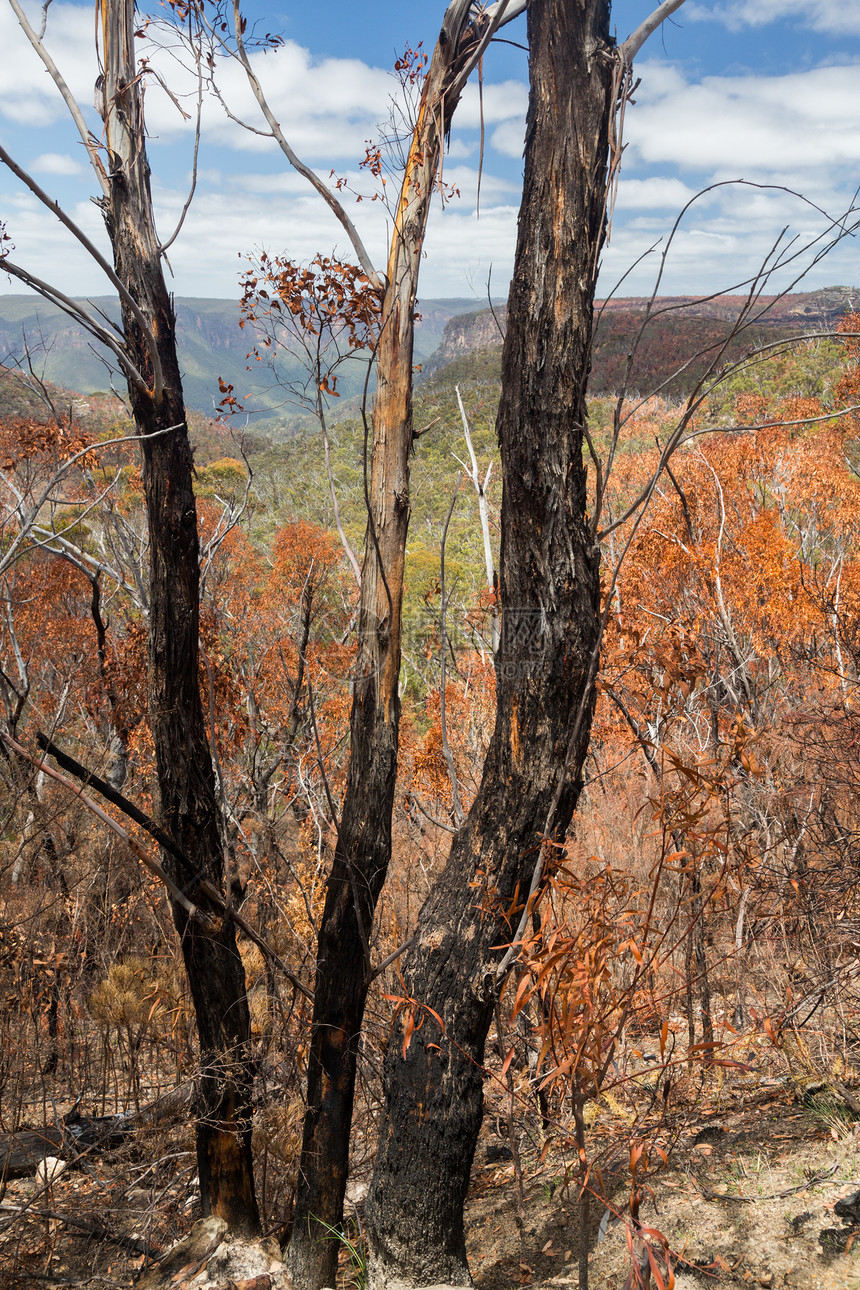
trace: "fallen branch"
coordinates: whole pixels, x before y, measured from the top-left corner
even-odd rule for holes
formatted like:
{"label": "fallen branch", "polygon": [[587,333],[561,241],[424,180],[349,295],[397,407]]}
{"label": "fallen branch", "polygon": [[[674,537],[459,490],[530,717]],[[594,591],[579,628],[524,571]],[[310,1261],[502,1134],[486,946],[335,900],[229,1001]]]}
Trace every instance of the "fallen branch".
{"label": "fallen branch", "polygon": [[0,1203],[0,1211],[14,1216],[31,1215],[55,1220],[75,1229],[91,1239],[107,1241],[120,1246],[135,1254],[141,1254],[154,1259],[160,1256],[161,1251],[140,1238],[113,1233],[103,1226],[93,1221],[79,1218],[58,1211]]}
{"label": "fallen branch", "polygon": [[[102,822],[123,840],[153,874],[159,878],[176,901],[194,921],[210,926],[211,916],[198,908],[132,835],[68,778],[46,764],[44,757],[37,758],[5,732],[0,732],[0,739],[21,757],[69,790]],[[172,839],[149,817],[115,789],[61,750],[40,733],[37,738],[45,753],[49,753],[73,775],[92,787],[136,823],[145,829],[165,849],[193,872],[191,861]],[[215,907],[219,914],[232,920],[282,972],[296,990],[313,1003],[313,993],[288,967],[261,936],[210,882],[200,879],[197,888]]]}
{"label": "fallen branch", "polygon": [[831,1179],[838,1167],[838,1162],[829,1169],[812,1174],[802,1183],[779,1192],[757,1196],[744,1196],[725,1194],[715,1192],[700,1181],[692,1171],[688,1169],[688,1174],[695,1184],[704,1199],[711,1201],[716,1201],[740,1203],[755,1203],[759,1201],[785,1198],[803,1191],[811,1187]]}
{"label": "fallen branch", "polygon": [[59,1124],[38,1129],[23,1129],[13,1133],[0,1134],[0,1173],[9,1180],[32,1176],[41,1162],[48,1156],[57,1156],[71,1166],[94,1149],[105,1149],[118,1146],[139,1129],[163,1124],[172,1117],[187,1113],[193,1102],[193,1084],[185,1083],[141,1108],[139,1112],[129,1112],[100,1117],[81,1117],[75,1108]]}

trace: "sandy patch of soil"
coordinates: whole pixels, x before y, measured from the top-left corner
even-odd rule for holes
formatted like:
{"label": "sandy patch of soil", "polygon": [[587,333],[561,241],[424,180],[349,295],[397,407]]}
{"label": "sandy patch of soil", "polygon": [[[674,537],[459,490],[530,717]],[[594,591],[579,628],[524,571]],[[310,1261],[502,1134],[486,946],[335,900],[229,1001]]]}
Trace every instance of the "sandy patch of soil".
{"label": "sandy patch of soil", "polygon": [[[860,1290],[860,1223],[846,1223],[834,1214],[834,1203],[860,1187],[860,1126],[834,1128],[785,1097],[718,1114],[700,1117],[682,1135],[668,1167],[651,1176],[639,1218],[664,1234],[672,1251],[677,1290],[701,1290],[706,1286],[790,1287],[794,1290]],[[479,1290],[504,1290],[515,1285],[576,1287],[579,1219],[576,1186],[563,1186],[563,1161],[551,1156],[526,1182],[524,1216],[520,1235],[512,1166],[479,1169],[466,1216],[472,1271]],[[625,1227],[602,1203],[592,1203],[589,1274],[592,1290],[621,1290],[630,1267]],[[610,1205],[624,1220],[630,1181],[619,1175],[609,1188]]]}

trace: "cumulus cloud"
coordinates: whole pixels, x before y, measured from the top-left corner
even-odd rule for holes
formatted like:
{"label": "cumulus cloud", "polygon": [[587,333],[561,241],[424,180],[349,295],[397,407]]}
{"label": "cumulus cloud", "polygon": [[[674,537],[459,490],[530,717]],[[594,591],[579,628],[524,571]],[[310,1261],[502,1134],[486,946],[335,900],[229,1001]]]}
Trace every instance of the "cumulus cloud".
{"label": "cumulus cloud", "polygon": [[504,155],[515,158],[522,158],[524,150],[525,124],[524,119],[506,122],[495,129],[490,136],[490,141],[493,148]]}
{"label": "cumulus cloud", "polygon": [[86,173],[86,168],[68,154],[50,153],[45,153],[36,158],[30,165],[31,171],[36,174],[48,174],[60,176],[79,176]]}
{"label": "cumulus cloud", "polygon": [[466,140],[461,137],[456,137],[451,140],[448,150],[447,155],[451,160],[460,160],[474,155],[478,148],[478,142]]}
{"label": "cumulus cloud", "polygon": [[[272,110],[298,154],[317,163],[359,161],[368,141],[390,128],[391,103],[401,93],[397,80],[386,70],[354,58],[318,57],[289,39],[275,50],[251,52],[251,62]],[[146,114],[152,144],[193,137],[198,77],[188,55],[167,29],[154,26],[136,48],[160,77],[147,80]],[[9,6],[0,6],[0,35],[5,53],[4,74],[0,88],[0,115],[23,126],[45,127],[64,120],[67,111],[46,70],[22,33]],[[229,114],[213,95],[204,98],[203,128],[206,145],[239,152],[275,153],[277,149],[240,65],[230,59],[220,59],[216,65],[216,81]],[[54,0],[49,12],[46,45],[97,135],[100,127],[92,105],[98,67],[93,46],[92,14],[89,6]],[[478,130],[482,115],[486,129],[525,115],[527,87],[518,81],[485,82],[480,103],[477,85],[467,85],[458,109],[454,147],[461,158],[473,150],[473,140],[459,142],[460,135]],[[32,6],[31,18],[38,27],[39,14]],[[246,131],[231,116],[253,127]]]}
{"label": "cumulus cloud", "polygon": [[816,0],[815,4],[806,0],[727,0],[710,6],[696,3],[685,6],[684,17],[692,21],[718,21],[734,32],[749,27],[760,27],[779,20],[788,20],[802,27],[816,31],[838,35],[860,34],[860,0]]}
{"label": "cumulus cloud", "polygon": [[813,179],[818,172],[855,168],[860,159],[860,134],[852,126],[860,116],[860,69],[856,66],[831,66],[780,76],[705,77],[697,83],[684,79],[676,68],[649,63],[642,66],[642,83],[635,107],[626,118],[627,163],[670,163],[698,173],[795,178],[805,172]]}
{"label": "cumulus cloud", "polygon": [[[2,84],[0,88],[0,114],[12,121],[24,126],[49,126],[66,116],[67,110],[40,60],[23,34],[10,6],[3,4],[0,8],[0,46],[4,51]],[[90,8],[58,2],[51,5],[46,42],[72,92],[81,104],[91,105],[98,71],[93,43],[93,16]],[[26,7],[31,22],[38,29],[40,18],[38,7],[28,3]]]}
{"label": "cumulus cloud", "polygon": [[[660,272],[660,294],[683,294],[738,289],[758,274],[765,263],[776,268],[767,291],[785,290],[807,270],[801,290],[838,282],[857,281],[856,247],[852,238],[837,239],[838,232],[820,212],[791,193],[731,184],[714,191],[695,202],[675,228],[674,218],[656,210],[635,212],[632,218],[616,221],[602,264],[599,291],[607,294],[626,273],[622,294],[646,294],[652,290]],[[829,253],[817,263],[819,252],[831,245]]]}
{"label": "cumulus cloud", "polygon": [[617,199],[617,207],[625,212],[642,209],[680,209],[695,196],[697,190],[685,184],[681,180],[654,176],[646,179],[625,179],[622,172]]}
{"label": "cumulus cloud", "polygon": [[[276,50],[251,55],[252,64],[274,114],[300,156],[360,159],[369,140],[377,140],[390,129],[392,102],[398,103],[399,85],[389,72],[354,59],[332,58],[317,60],[304,48],[289,40]],[[482,104],[475,84],[466,86],[455,118],[455,147],[459,132],[479,129],[482,113],[485,129],[525,115],[528,88],[521,82],[484,83]],[[235,62],[222,60],[215,73],[222,96],[232,114],[257,128],[264,124],[243,70]],[[213,99],[204,108],[206,137],[224,146],[255,151],[275,150],[274,141],[261,135],[242,131]],[[184,120],[170,99],[157,85],[151,86],[147,109],[150,130],[163,136],[190,131],[191,123]],[[193,97],[194,83],[189,70],[174,60],[168,83],[186,98]],[[162,60],[172,56],[165,50],[160,51]],[[403,120],[394,107],[395,120]]]}
{"label": "cumulus cloud", "polygon": [[[20,266],[35,271],[39,277],[73,296],[98,295],[112,292],[111,285],[78,242],[62,227],[51,213],[26,191],[3,196],[4,215],[16,247],[10,258]],[[110,251],[103,222],[96,208],[89,200],[67,206],[68,213],[110,261]],[[0,290],[7,292],[20,292],[24,289],[18,281],[3,274],[0,267]]]}
{"label": "cumulus cloud", "polygon": [[[352,255],[342,228],[308,188],[289,190],[269,183],[270,176],[243,174],[226,179],[221,189],[202,191],[191,205],[181,238],[171,247],[172,287],[179,295],[234,297],[247,254],[262,249],[306,261],[319,251]],[[424,298],[467,295],[473,290],[483,297],[490,264],[497,290],[505,290],[511,269],[516,232],[517,203],[508,192],[511,186],[483,175],[481,216],[476,219],[473,202],[465,194],[466,181],[474,185],[475,170],[456,175],[464,190],[463,199],[433,211],[422,270],[421,293]],[[5,201],[5,212],[16,243],[15,260],[22,265],[39,265],[39,275],[73,296],[104,293],[108,289],[76,242],[28,193],[13,202]],[[363,203],[352,212],[375,263],[384,263],[388,226],[382,207]],[[159,225],[163,233],[173,229],[184,200],[183,191],[156,186],[154,196]],[[70,212],[104,251],[108,250],[99,212],[90,202],[80,202]],[[0,277],[0,291],[21,291],[20,285]]]}
{"label": "cumulus cloud", "polygon": [[[627,146],[604,274],[619,274],[665,232],[699,187],[739,176],[802,190],[834,213],[846,204],[860,162],[860,77],[857,65],[834,65],[781,76],[696,76],[682,65],[654,59],[636,68],[643,80],[625,120]],[[234,124],[214,99],[206,102],[198,191],[181,238],[170,251],[178,294],[233,296],[244,253],[260,246],[305,260],[320,250],[348,253],[344,233],[304,181],[276,155],[275,144]],[[422,280],[423,296],[484,292],[489,263],[499,292],[504,290],[512,261],[527,92],[520,81],[484,85],[483,115],[488,145],[482,174],[482,219],[474,219],[479,111],[477,86],[466,87],[444,176],[461,189],[462,199],[432,213]],[[273,107],[297,150],[325,175],[333,164],[362,192],[370,188],[369,178],[355,169],[397,84],[386,71],[352,58],[317,58],[293,41],[274,52],[252,56]],[[665,290],[710,290],[714,277],[740,279],[763,254],[783,222],[804,232],[813,226],[801,207],[772,193],[722,188],[697,201],[685,219],[667,264]],[[101,245],[104,237],[98,210],[87,200],[92,184],[84,175],[79,143],[50,78],[15,26],[10,9],[0,6],[0,32],[5,52],[0,111],[16,127],[23,160],[36,155],[32,168],[65,178],[74,214]],[[89,263],[55,221],[0,172],[4,209],[20,263],[38,264],[40,273],[72,293],[104,291]],[[186,196],[193,127],[153,79],[147,87],[147,114],[159,223],[164,234],[172,230]],[[91,7],[53,0],[49,12],[49,44],[96,131],[99,126],[91,105],[95,74]],[[778,15],[772,0],[728,1],[712,11],[724,22],[762,23],[783,14],[799,18],[808,11],[793,0],[782,0]],[[383,261],[389,225],[379,202],[349,206],[377,264]],[[187,111],[194,101],[195,80],[165,43],[149,55]],[[259,127],[260,115],[240,68],[227,63],[218,75],[232,110]],[[821,271],[826,279],[856,278],[856,267],[842,251]],[[843,30],[850,30],[860,0],[839,6]],[[624,288],[647,289],[648,262]],[[824,0],[809,15],[837,14],[836,5]],[[21,289],[0,281],[0,290]]]}
{"label": "cumulus cloud", "polygon": [[482,208],[479,219],[471,212],[449,207],[442,218],[433,220],[428,233],[425,265],[422,269],[422,293],[424,297],[474,295],[479,299],[486,299],[488,275],[492,269],[492,294],[506,293],[514,258],[518,203]]}
{"label": "cumulus cloud", "polygon": [[[524,82],[510,80],[499,83],[485,83],[483,87],[483,118],[485,127],[516,118],[524,120],[528,102],[528,90]],[[481,121],[481,102],[477,84],[470,82],[464,91],[456,116],[457,128],[478,128]]]}

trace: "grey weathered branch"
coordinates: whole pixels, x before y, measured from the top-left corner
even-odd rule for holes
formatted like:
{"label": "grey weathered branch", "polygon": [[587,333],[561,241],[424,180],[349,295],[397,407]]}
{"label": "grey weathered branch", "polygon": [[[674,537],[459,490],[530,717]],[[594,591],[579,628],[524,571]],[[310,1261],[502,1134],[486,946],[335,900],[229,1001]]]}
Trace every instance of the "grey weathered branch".
{"label": "grey weathered branch", "polygon": [[115,355],[127,379],[142,392],[148,391],[148,384],[136,366],[132,363],[120,342],[108,329],[98,322],[78,303],[50,284],[45,282],[4,256],[2,260],[2,270],[12,275],[83,325],[88,332]]}
{"label": "grey weathered branch", "polygon": [[191,181],[189,191],[176,225],[172,233],[159,247],[160,252],[163,256],[177,238],[182,228],[195,193],[198,179],[198,165],[201,130],[203,99],[203,82],[202,71],[198,65],[198,86],[195,133],[195,139],[193,152]]}
{"label": "grey weathered branch", "polygon": [[684,0],[666,0],[650,14],[648,18],[623,42],[619,49],[619,53],[624,64],[630,66],[638,52],[653,32],[684,3]]}
{"label": "grey weathered branch", "polygon": [[251,89],[279,147],[295,170],[303,176],[321,196],[346,232],[363,271],[375,286],[380,287],[384,285],[378,275],[369,254],[357,229],[342,204],[331,190],[310,167],[301,160],[292,148],[270,106],[258,78],[251,65],[243,39],[243,20],[238,0],[234,0],[233,5],[235,35],[238,59],[244,69]]}
{"label": "grey weathered branch", "polygon": [[18,0],[9,0],[21,28],[45,67],[62,97],[77,128],[99,182],[103,195],[108,197],[109,187],[103,164],[99,155],[97,143],[87,126],[79,105],[62,75],[44,45],[44,21],[41,32],[36,33],[30,24]]}
{"label": "grey weathered branch", "polygon": [[467,468],[455,454],[455,458],[468,474],[477,494],[485,560],[488,592],[493,599],[491,607],[491,624],[493,653],[496,654],[499,644],[499,609],[495,600],[496,588],[496,577],[489,525],[489,512],[487,498],[487,490],[493,463],[489,464],[483,484],[480,479],[476,457],[472,442],[468,420],[458,385],[455,387],[464,433],[472,468]]}
{"label": "grey weathered branch", "polygon": [[[0,573],[8,568],[22,553],[23,544],[28,535],[33,532],[65,546],[69,552],[95,565],[98,571],[107,572],[120,586],[123,580],[106,565],[102,565],[79,548],[65,541],[62,536],[38,524],[37,520],[40,511],[50,500],[53,492],[76,464],[90,454],[102,449],[128,442],[139,442],[142,436],[121,436],[116,438],[104,441],[97,445],[89,445],[70,456],[47,482],[41,493],[29,506],[29,514],[25,513],[23,495],[15,486],[11,476],[3,475],[3,482],[18,498],[18,505],[12,512],[19,511],[21,516],[19,531],[0,558]],[[146,437],[152,438],[174,431],[177,426],[171,426]]]}
{"label": "grey weathered branch", "polygon": [[449,92],[454,99],[461,94],[469,77],[481,59],[493,36],[503,23],[506,13],[510,6],[509,0],[497,0],[496,4],[478,15],[483,19],[485,26],[474,49],[470,54],[452,85]]}

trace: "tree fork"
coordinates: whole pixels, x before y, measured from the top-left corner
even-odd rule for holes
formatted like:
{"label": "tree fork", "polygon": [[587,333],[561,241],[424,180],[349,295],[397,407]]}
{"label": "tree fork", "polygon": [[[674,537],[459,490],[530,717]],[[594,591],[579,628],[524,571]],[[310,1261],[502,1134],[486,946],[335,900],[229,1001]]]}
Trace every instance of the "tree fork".
{"label": "tree fork", "polygon": [[342,1222],[360,1031],[371,977],[369,946],[374,913],[390,861],[400,713],[398,688],[401,660],[403,581],[409,518],[410,457],[413,446],[412,374],[415,305],[422,248],[444,140],[461,93],[464,68],[486,30],[471,21],[472,0],[453,0],[446,12],[427,75],[399,196],[386,274],[377,355],[377,385],[367,497],[368,519],[358,624],[359,645],[350,722],[350,755],[343,809],[318,937],[307,1102],[295,1213],[288,1263],[293,1280],[305,1290],[335,1284],[338,1248],[328,1231]]}
{"label": "tree fork", "polygon": [[529,7],[530,86],[524,187],[502,365],[502,393],[497,422],[503,475],[502,536],[499,580],[502,620],[497,673],[497,717],[479,790],[466,822],[453,840],[449,862],[425,903],[403,972],[418,1024],[407,1030],[407,1009],[395,1026],[384,1067],[384,1114],[374,1177],[366,1209],[372,1287],[470,1283],[463,1228],[463,1210],[482,1113],[482,1065],[504,945],[512,940],[543,849],[563,840],[578,797],[593,708],[599,621],[599,559],[589,528],[583,446],[597,260],[604,236],[609,128],[614,106],[613,71],[619,59],[609,36],[609,0],[533,0]]}

